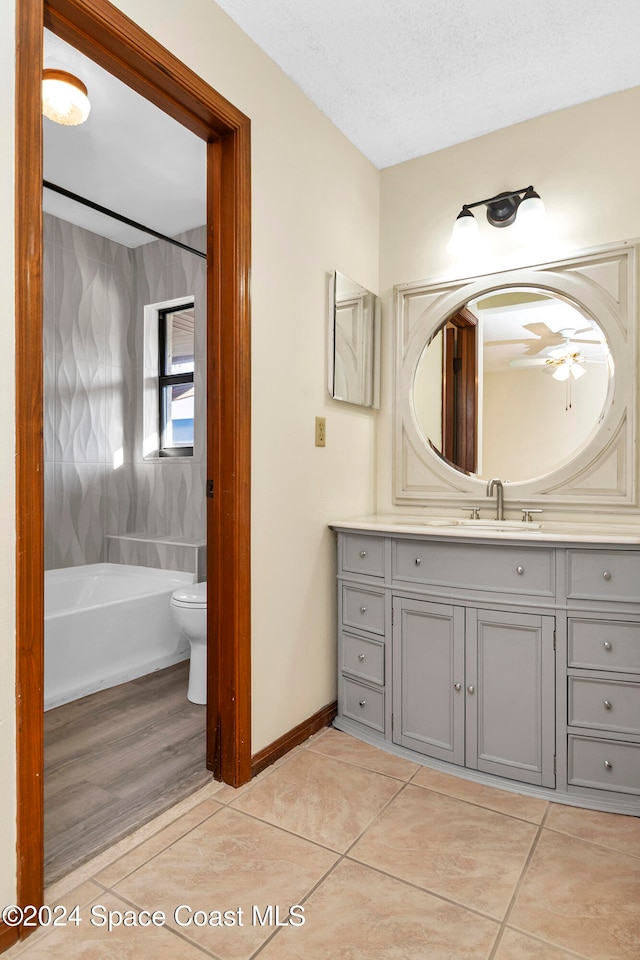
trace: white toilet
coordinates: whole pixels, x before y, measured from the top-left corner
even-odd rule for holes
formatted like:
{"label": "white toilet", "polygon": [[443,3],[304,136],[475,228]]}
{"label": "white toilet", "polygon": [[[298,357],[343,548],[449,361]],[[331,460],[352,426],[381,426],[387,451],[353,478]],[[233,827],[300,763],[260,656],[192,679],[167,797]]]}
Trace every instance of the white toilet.
{"label": "white toilet", "polygon": [[205,704],[207,699],[207,586],[206,582],[199,582],[182,587],[173,592],[170,604],[173,617],[180,630],[189,641],[191,650],[188,690],[188,700],[197,704]]}

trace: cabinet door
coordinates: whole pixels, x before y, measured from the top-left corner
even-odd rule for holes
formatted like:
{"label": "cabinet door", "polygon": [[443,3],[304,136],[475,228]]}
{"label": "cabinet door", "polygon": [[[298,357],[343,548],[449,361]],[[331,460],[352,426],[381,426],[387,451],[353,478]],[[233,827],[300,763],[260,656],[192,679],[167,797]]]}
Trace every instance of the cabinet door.
{"label": "cabinet door", "polygon": [[454,606],[395,597],[393,603],[393,742],[436,758],[459,764],[464,764],[464,609]]}
{"label": "cabinet door", "polygon": [[555,727],[554,617],[472,610],[467,610],[466,635],[466,702],[467,730],[466,763],[469,767],[523,782],[555,787],[554,763]]}

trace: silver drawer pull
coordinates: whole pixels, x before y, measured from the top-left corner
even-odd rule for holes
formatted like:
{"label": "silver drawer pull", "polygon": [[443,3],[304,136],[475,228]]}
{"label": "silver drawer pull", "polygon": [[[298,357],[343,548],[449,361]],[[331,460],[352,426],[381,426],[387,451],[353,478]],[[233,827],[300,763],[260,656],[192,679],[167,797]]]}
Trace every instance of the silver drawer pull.
{"label": "silver drawer pull", "polygon": [[516,571],[518,575],[522,575],[524,572],[524,567],[520,565],[518,567],[517,565]]}
{"label": "silver drawer pull", "polygon": [[360,611],[363,615],[366,612],[367,608],[365,605],[361,605],[363,606],[360,606]]}
{"label": "silver drawer pull", "polygon": [[454,688],[456,691],[460,691],[461,689],[461,683],[458,682],[454,684]]}
{"label": "silver drawer pull", "polygon": [[605,641],[603,645],[605,650],[607,651],[611,651],[612,647],[612,645],[609,641]]}
{"label": "silver drawer pull", "polygon": [[473,685],[469,685],[467,688],[467,690],[469,694],[474,694],[475,690],[475,688]]}
{"label": "silver drawer pull", "polygon": [[603,578],[608,581],[609,580],[611,579],[611,573],[608,571],[604,571],[603,574]]}
{"label": "silver drawer pull", "polygon": [[365,660],[365,655],[364,653],[360,653],[358,657],[359,661],[361,662]]}
{"label": "silver drawer pull", "polygon": [[612,708],[612,703],[608,700],[604,700],[604,706],[606,710],[611,710]]}
{"label": "silver drawer pull", "polygon": [[605,760],[604,763],[604,767],[608,770],[612,770],[613,768],[613,766],[611,762],[607,760]]}
{"label": "silver drawer pull", "polygon": [[365,550],[361,550],[359,555],[360,555],[361,558],[363,558],[367,555]]}
{"label": "silver drawer pull", "polygon": [[422,558],[418,557],[416,558],[415,559],[415,563],[418,567],[421,563],[421,559]]}
{"label": "silver drawer pull", "polygon": [[365,707],[366,703],[366,700],[361,700],[359,701],[359,705],[361,708]]}

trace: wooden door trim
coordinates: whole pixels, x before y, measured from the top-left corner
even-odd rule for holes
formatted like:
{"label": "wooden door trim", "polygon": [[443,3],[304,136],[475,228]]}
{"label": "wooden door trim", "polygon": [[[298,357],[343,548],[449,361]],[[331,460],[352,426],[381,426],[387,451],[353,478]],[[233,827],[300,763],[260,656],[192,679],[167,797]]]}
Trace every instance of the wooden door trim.
{"label": "wooden door trim", "polygon": [[250,120],[106,0],[17,0],[15,225],[16,346],[16,646],[17,802],[17,891],[19,904],[41,904],[44,888],[43,801],[43,722],[44,522],[42,360],[42,128],[40,98],[43,26],[49,27],[208,142],[207,238],[208,376],[208,476],[213,480],[215,495],[208,503],[209,650],[208,761],[216,777],[237,786],[251,779],[250,717],[250,237]]}

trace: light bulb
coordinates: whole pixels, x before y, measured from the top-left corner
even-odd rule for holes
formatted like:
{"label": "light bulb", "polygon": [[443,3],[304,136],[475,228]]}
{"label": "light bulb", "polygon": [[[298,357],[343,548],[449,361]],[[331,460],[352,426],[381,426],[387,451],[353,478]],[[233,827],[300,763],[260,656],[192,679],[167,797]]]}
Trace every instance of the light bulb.
{"label": "light bulb", "polygon": [[578,379],[586,374],[586,369],[580,364],[575,362],[571,365],[570,370],[571,375],[574,379]]}
{"label": "light bulb", "polygon": [[569,378],[570,374],[570,370],[568,364],[564,363],[559,365],[555,371],[551,376],[558,381],[565,381]]}

